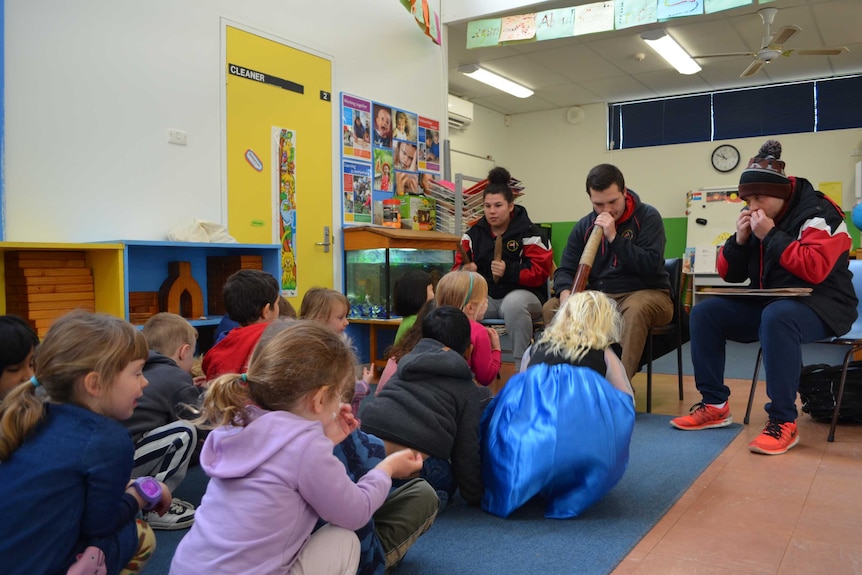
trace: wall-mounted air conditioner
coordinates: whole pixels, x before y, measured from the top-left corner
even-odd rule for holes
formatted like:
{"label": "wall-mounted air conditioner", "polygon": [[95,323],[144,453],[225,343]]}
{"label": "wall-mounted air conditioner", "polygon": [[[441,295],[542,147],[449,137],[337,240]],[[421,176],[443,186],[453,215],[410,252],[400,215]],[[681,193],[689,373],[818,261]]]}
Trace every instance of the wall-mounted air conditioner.
{"label": "wall-mounted air conditioner", "polygon": [[451,129],[462,130],[469,126],[473,120],[473,103],[449,94],[448,97],[448,124]]}

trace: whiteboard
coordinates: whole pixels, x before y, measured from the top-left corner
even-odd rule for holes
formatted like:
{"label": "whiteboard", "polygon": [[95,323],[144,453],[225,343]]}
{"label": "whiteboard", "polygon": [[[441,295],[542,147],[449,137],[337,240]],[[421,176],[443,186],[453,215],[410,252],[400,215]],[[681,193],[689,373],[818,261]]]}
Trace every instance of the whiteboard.
{"label": "whiteboard", "polygon": [[693,273],[702,274],[717,274],[715,266],[717,251],[736,230],[736,221],[740,211],[746,205],[736,197],[737,187],[731,188],[709,188],[693,191],[688,194],[689,202],[686,245],[688,254],[694,253]]}

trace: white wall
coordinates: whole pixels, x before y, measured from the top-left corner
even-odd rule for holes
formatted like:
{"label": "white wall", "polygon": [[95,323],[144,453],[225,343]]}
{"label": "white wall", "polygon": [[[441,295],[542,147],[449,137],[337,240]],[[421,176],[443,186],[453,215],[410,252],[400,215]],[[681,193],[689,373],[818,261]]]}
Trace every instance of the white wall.
{"label": "white wall", "polygon": [[[502,116],[476,106],[474,122],[463,135],[450,132],[451,147],[481,155],[492,154],[517,177],[525,182],[527,192],[521,201],[535,222],[576,221],[591,209],[583,184],[589,169],[599,163],[613,163],[623,171],[627,184],[667,217],[685,217],[685,192],[702,187],[735,186],[747,160],[757,152],[765,137],[728,140],[740,150],[742,158],[739,168],[728,174],[722,174],[711,168],[710,155],[719,142],[705,142],[607,152],[607,109],[604,104],[584,106],[585,118],[577,125],[567,124],[564,109],[510,116],[510,126],[501,128]],[[844,190],[843,209],[848,210],[854,205],[855,165],[862,157],[851,156],[851,151],[862,148],[862,129],[853,129],[806,134],[781,135],[776,137],[783,145],[787,174],[808,178],[816,187],[819,182],[842,181]]]}
{"label": "white wall", "polygon": [[[221,77],[225,58],[220,41],[223,18],[333,59],[333,123],[336,127],[338,94],[342,91],[399,106],[445,122],[446,92],[445,58],[442,49],[423,35],[410,14],[396,0],[314,0],[151,0],[144,2],[128,0],[9,0],[5,2],[6,110],[5,151],[6,239],[12,241],[93,241],[117,239],[163,240],[168,231],[197,217],[224,223],[222,177]],[[167,128],[186,130],[189,144],[184,147],[167,144]],[[333,188],[340,186],[338,139],[333,140]],[[439,0],[430,3],[439,11]]]}

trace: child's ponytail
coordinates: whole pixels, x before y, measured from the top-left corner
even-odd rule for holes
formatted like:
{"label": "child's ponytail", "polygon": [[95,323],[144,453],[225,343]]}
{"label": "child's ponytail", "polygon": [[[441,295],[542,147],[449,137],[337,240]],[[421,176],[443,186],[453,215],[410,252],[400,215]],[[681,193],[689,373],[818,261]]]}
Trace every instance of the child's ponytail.
{"label": "child's ponytail", "polygon": [[198,426],[209,428],[232,424],[244,426],[247,422],[247,415],[245,409],[250,400],[246,374],[225,374],[210,382],[204,397],[201,408],[201,414],[193,423]]}
{"label": "child's ponytail", "polygon": [[42,400],[36,396],[36,388],[35,377],[29,382],[20,384],[11,390],[0,405],[0,461],[6,461],[42,419],[44,412],[44,406]]}

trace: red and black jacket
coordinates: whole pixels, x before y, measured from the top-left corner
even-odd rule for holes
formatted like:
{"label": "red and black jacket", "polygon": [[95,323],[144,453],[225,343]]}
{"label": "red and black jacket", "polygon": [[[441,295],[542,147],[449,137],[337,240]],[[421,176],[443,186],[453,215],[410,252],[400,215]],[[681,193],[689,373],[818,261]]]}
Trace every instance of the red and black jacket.
{"label": "red and black jacket", "polygon": [[[489,225],[484,216],[465,233],[462,239],[462,244],[470,259],[477,264],[478,272],[487,280],[490,298],[501,299],[510,292],[517,289],[524,289],[535,293],[542,303],[548,299],[547,283],[550,273],[553,257],[551,246],[539,228],[531,222],[525,208],[515,204],[508,227],[503,234],[502,260],[507,264],[505,274],[496,284],[493,280],[490,265],[493,259],[496,237],[492,233]],[[460,254],[456,254],[453,270],[458,270],[463,263]]]}

